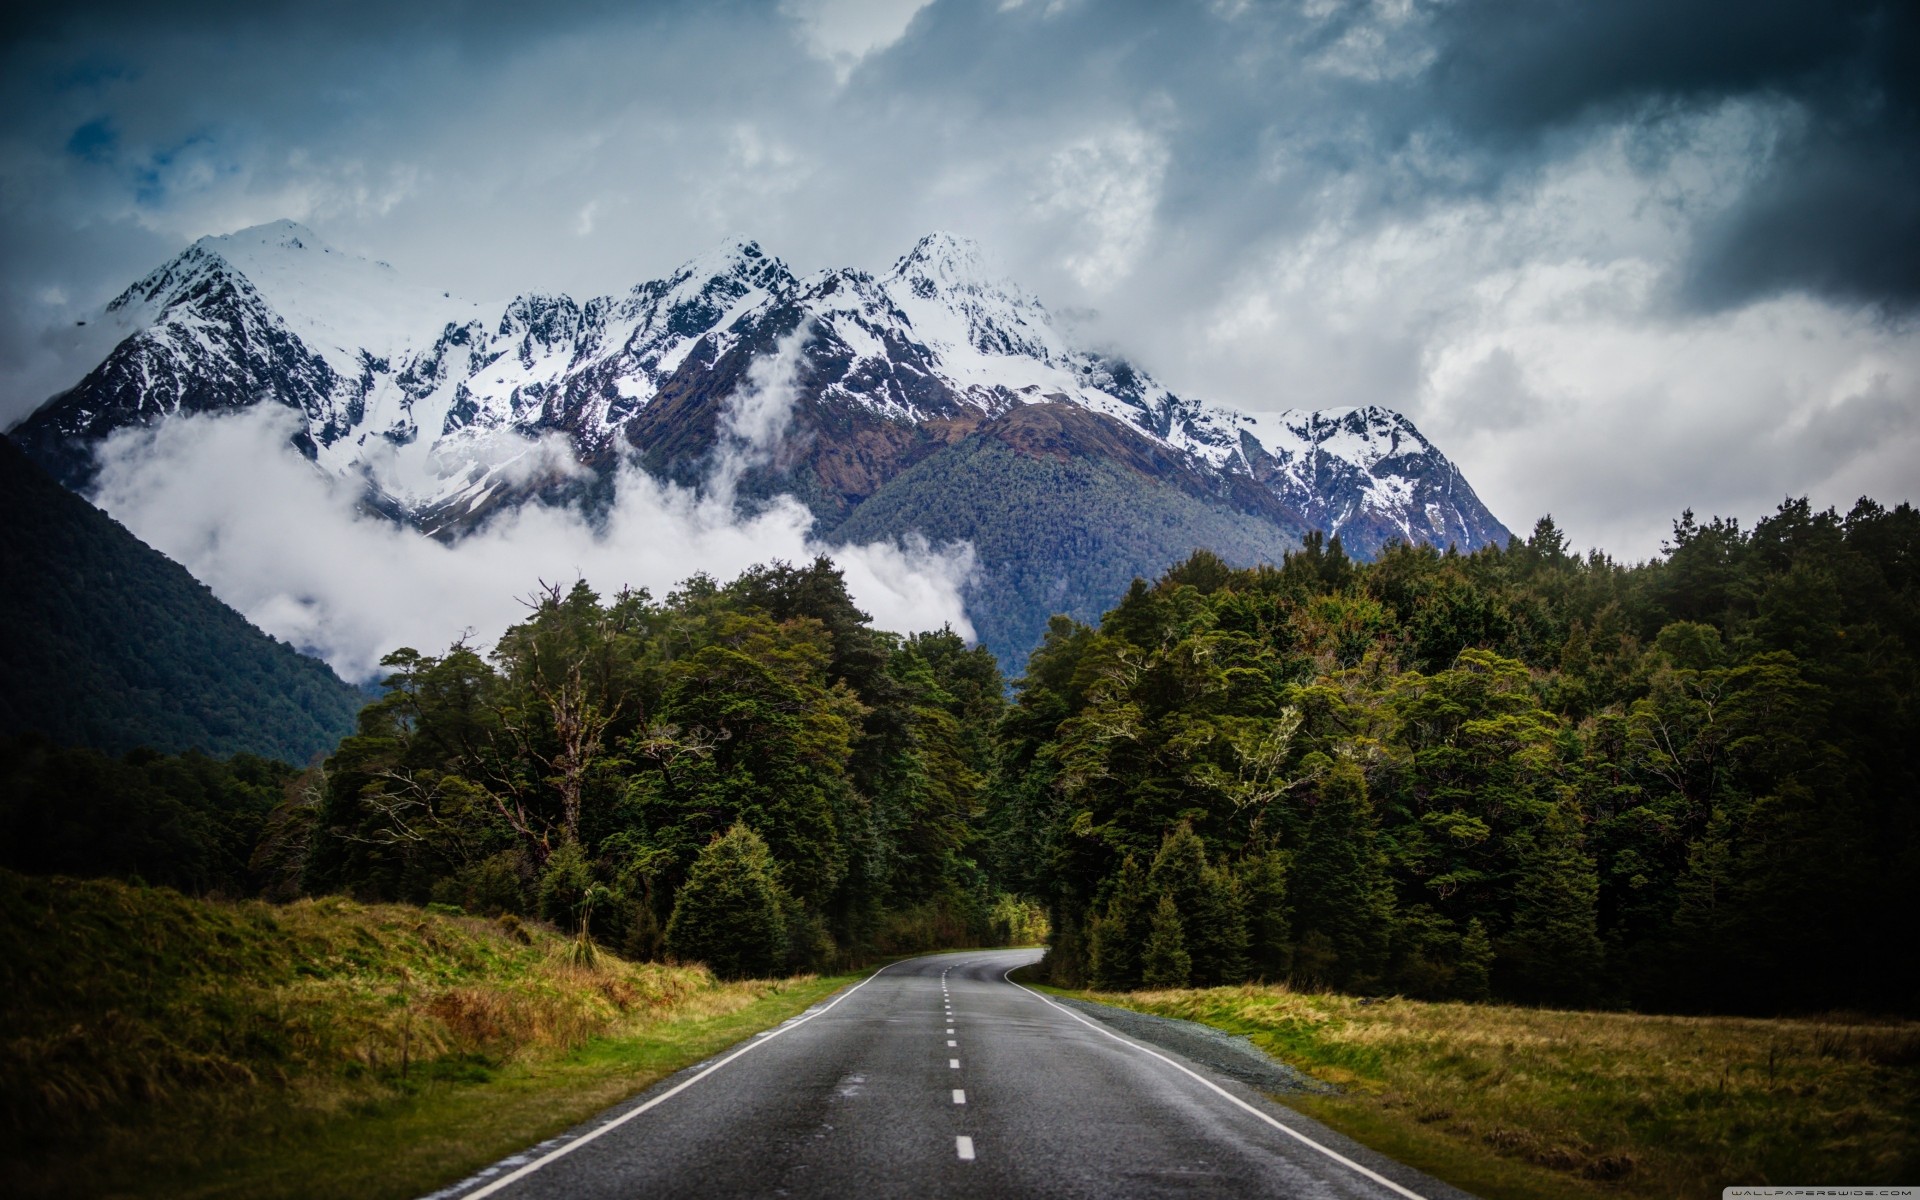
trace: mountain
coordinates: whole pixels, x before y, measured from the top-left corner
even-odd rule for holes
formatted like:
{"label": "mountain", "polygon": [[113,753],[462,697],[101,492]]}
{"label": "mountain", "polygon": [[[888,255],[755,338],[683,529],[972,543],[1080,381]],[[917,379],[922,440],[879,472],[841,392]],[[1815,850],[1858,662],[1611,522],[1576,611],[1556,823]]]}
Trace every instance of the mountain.
{"label": "mountain", "polygon": [[975,244],[946,233],[929,234],[883,274],[836,268],[799,276],[748,239],[732,238],[663,279],[590,300],[530,293],[488,305],[405,284],[390,267],[334,251],[303,226],[282,222],[202,240],[122,293],[83,326],[101,349],[99,364],[13,431],[21,446],[72,487],[89,485],[94,447],[113,430],[185,414],[276,402],[300,413],[299,448],[329,473],[363,480],[369,505],[448,539],[529,498],[604,504],[613,467],[631,457],[657,476],[691,486],[727,485],[745,506],[785,492],[805,502],[828,539],[969,538],[979,550],[984,573],[969,602],[983,636],[1010,660],[1025,655],[1053,607],[1091,619],[1134,574],[1151,575],[1203,544],[1239,562],[1276,558],[1312,529],[1335,535],[1363,558],[1393,539],[1472,548],[1509,537],[1454,466],[1401,415],[1377,406],[1254,414],[1178,396],[1125,359],[1077,347],[1036,298],[990,271]]}
{"label": "mountain", "polygon": [[7,586],[0,594],[0,627],[8,631],[0,658],[0,733],[38,731],[58,741],[118,752],[142,746],[168,752],[197,748],[220,756],[245,751],[301,765],[351,732],[364,696],[321,663],[262,633],[181,568],[51,478],[9,441],[0,437],[0,505],[9,516],[0,526],[0,557],[5,563]]}

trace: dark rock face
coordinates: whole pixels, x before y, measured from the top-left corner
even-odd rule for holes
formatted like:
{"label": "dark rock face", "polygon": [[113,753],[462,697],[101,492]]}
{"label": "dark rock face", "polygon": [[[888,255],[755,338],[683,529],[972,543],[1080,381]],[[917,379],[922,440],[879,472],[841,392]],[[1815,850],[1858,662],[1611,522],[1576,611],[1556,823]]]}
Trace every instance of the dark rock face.
{"label": "dark rock face", "polygon": [[[990,494],[966,495],[960,464],[988,464],[1018,476],[1023,494],[1046,478],[1094,480],[1105,507],[1131,488],[1168,531],[1120,553],[1097,537],[1083,546],[1049,545],[1047,570],[1104,578],[1121,558],[1148,575],[1203,544],[1239,559],[1274,558],[1309,529],[1340,535],[1350,551],[1367,557],[1393,539],[1472,548],[1509,536],[1454,466],[1401,415],[1377,406],[1251,415],[1177,396],[1127,361],[1074,347],[1035,298],[987,273],[975,246],[948,234],[929,235],[883,275],[836,269],[800,278],[750,240],[734,239],[665,278],[587,302],[527,293],[491,310],[437,293],[407,292],[384,266],[333,253],[308,231],[282,223],[200,242],[129,289],[100,316],[126,331],[96,367],[12,432],[16,442],[71,487],[89,485],[93,450],[115,430],[189,414],[276,404],[297,413],[295,444],[326,471],[366,479],[369,505],[450,539],[529,499],[593,503],[620,461],[631,458],[662,479],[700,487],[727,455],[742,462],[731,483],[743,504],[786,492],[806,503],[829,538],[968,537],[980,548],[986,576],[1025,569],[992,556],[1042,552],[993,528],[1027,519]],[[541,438],[560,441],[601,485],[513,465]],[[899,490],[936,481],[968,519],[950,519]],[[744,442],[749,408],[777,422]]]}

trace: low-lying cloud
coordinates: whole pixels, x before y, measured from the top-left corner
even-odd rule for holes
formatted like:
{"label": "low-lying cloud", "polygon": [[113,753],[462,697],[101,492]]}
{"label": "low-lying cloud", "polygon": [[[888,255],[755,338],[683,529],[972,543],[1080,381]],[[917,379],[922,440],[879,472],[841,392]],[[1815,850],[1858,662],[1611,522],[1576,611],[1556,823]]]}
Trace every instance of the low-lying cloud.
{"label": "low-lying cloud", "polygon": [[324,659],[349,680],[372,679],[384,654],[404,644],[433,653],[465,635],[486,646],[526,613],[523,601],[541,583],[585,578],[605,596],[626,585],[662,593],[699,571],[724,581],[753,565],[776,559],[799,563],[827,553],[843,571],[854,599],[883,628],[904,632],[948,625],[972,637],[960,592],[976,566],[971,545],[930,546],[924,539],[833,548],[813,538],[811,513],[786,496],[749,516],[737,514],[729,497],[660,483],[634,466],[619,469],[612,508],[598,525],[573,508],[526,504],[451,546],[361,510],[358,485],[325,475],[288,444],[297,417],[290,410],[264,405],[233,415],[175,418],[150,429],[122,431],[102,446],[97,503],[145,541],[181,564],[262,629]]}

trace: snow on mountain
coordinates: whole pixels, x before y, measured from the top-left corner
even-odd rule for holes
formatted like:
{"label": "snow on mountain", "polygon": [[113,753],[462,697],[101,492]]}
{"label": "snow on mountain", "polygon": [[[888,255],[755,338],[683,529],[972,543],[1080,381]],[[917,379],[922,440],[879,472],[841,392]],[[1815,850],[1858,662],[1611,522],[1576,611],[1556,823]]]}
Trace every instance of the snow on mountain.
{"label": "snow on mountain", "polygon": [[[809,322],[804,375],[813,401],[903,430],[943,421],[949,438],[1021,405],[1066,402],[1111,419],[1193,473],[1258,482],[1299,527],[1339,532],[1364,552],[1391,538],[1471,546],[1507,536],[1452,465],[1402,416],[1380,406],[1254,414],[1179,397],[1128,361],[1076,347],[1037,298],[992,271],[977,244],[949,233],[928,234],[883,274],[828,269],[800,278],[746,237],[733,237],[664,278],[580,303],[565,295],[521,294],[502,304],[482,304],[405,283],[392,268],[334,250],[301,225],[283,221],[201,240],[127,290],[97,317],[105,357],[83,381],[45,404],[13,436],[71,482],[85,482],[88,448],[116,428],[186,413],[275,401],[302,412],[301,448],[333,475],[364,478],[381,506],[433,526],[449,511],[472,515],[522,494],[531,483],[605,467],[644,445],[639,417],[663,398],[690,405],[708,392],[745,386],[740,354],[766,354],[787,331]],[[904,469],[911,453],[852,448],[868,477]],[[856,504],[863,483],[840,488]]]}
{"label": "snow on mountain", "polygon": [[299,223],[282,220],[224,235],[201,238],[192,249],[227,262],[257,290],[266,303],[301,341],[344,377],[359,374],[364,357],[389,360],[425,346],[448,324],[477,318],[483,306],[438,290],[409,284],[389,265],[336,251]]}

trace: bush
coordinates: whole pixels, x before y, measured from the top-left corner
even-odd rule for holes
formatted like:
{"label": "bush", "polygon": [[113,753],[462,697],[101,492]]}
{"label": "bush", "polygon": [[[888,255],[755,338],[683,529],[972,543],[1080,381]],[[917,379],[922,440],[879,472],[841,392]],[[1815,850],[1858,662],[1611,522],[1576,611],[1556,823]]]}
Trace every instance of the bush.
{"label": "bush", "polygon": [[782,915],[782,891],[774,875],[773,862],[766,843],[745,824],[736,824],[701,850],[679,892],[665,934],[665,948],[675,959],[704,962],[719,977],[731,979],[769,976],[782,966],[789,950],[786,925]]}

